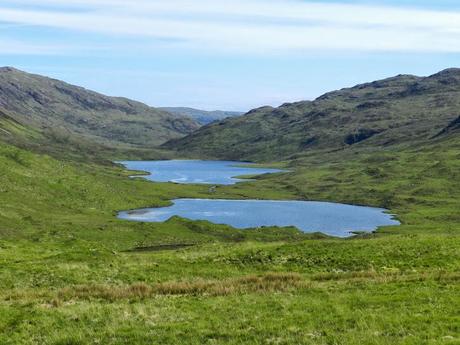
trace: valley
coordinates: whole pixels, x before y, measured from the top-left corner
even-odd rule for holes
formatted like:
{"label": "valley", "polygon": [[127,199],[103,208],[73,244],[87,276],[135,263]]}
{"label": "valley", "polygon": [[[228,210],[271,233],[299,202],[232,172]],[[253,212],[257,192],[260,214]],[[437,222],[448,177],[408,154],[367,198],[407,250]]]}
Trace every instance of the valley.
{"label": "valley", "polygon": [[[126,113],[98,109],[107,105],[79,105],[73,118],[103,119],[109,131],[61,119],[58,108],[43,116],[43,107],[24,95],[18,104],[0,102],[0,288],[0,344],[102,344],[187,343],[252,344],[267,343],[290,344],[456,344],[459,332],[460,260],[460,138],[457,124],[460,83],[457,70],[449,70],[428,78],[401,76],[327,94],[316,101],[255,110],[243,116],[217,121],[200,129],[192,123],[193,132],[166,129],[154,137],[153,110],[140,105],[140,115],[122,99]],[[295,228],[264,227],[244,230],[175,216],[162,223],[132,222],[116,218],[118,211],[169,206],[174,199],[252,199],[338,202],[389,209],[402,223],[344,239],[317,233],[304,233]],[[220,185],[211,190],[209,185],[156,182],[130,176],[144,174],[140,171],[130,171],[109,161],[187,158],[245,160],[290,171],[286,174],[263,174],[237,184]],[[69,133],[69,141],[53,138],[43,121],[50,118]],[[132,115],[139,122],[120,134],[117,127]],[[12,85],[0,80],[1,91]]]}
{"label": "valley", "polygon": [[226,118],[235,117],[245,114],[243,112],[231,111],[224,111],[220,110],[210,111],[184,107],[163,107],[159,109],[181,116],[190,117],[202,125],[206,125],[216,121],[222,120]]}

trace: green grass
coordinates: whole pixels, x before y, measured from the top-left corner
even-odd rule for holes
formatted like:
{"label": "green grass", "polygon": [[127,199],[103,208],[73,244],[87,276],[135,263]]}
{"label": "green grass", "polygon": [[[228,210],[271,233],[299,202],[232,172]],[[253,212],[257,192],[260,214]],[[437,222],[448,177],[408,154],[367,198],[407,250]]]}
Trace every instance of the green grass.
{"label": "green grass", "polygon": [[[286,164],[294,173],[262,176],[255,181],[229,186],[219,186],[214,194],[205,186],[154,183],[128,178],[129,173],[120,168],[79,162],[63,161],[0,144],[0,344],[418,344],[458,344],[460,340],[460,220],[459,141],[455,138],[430,147],[383,152],[347,151],[325,157],[302,156]],[[174,218],[165,223],[136,223],[115,219],[116,211],[151,206],[162,206],[179,197],[304,199],[336,201],[388,207],[402,222],[403,226],[383,228],[376,233],[345,239],[303,234],[294,229],[235,230],[229,227]]]}

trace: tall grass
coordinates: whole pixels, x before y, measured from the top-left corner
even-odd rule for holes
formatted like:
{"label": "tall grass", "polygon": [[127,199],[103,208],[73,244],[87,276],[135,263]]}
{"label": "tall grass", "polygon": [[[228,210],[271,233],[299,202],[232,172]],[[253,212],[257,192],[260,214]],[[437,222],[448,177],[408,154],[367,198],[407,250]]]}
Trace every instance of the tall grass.
{"label": "tall grass", "polygon": [[89,285],[82,285],[61,289],[58,294],[58,298],[62,300],[67,300],[75,298],[80,299],[102,299],[112,301],[123,299],[141,299],[151,297],[155,295],[164,295],[223,296],[238,293],[263,293],[284,292],[309,286],[299,273],[268,273],[263,275],[251,275],[235,278],[220,280],[212,280],[198,279],[190,281],[173,281],[151,285],[141,282],[136,283],[124,286],[102,285],[93,284]]}

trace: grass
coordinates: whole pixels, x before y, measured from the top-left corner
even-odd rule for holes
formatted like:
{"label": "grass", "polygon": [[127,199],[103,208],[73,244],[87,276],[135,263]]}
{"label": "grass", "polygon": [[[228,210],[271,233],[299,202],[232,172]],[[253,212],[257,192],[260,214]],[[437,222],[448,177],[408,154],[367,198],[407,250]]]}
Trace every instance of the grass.
{"label": "grass", "polygon": [[[284,164],[295,172],[261,177],[255,181],[229,186],[219,186],[213,194],[206,186],[153,183],[127,177],[132,174],[117,167],[61,160],[0,144],[0,344],[379,344],[458,344],[460,340],[460,221],[458,213],[460,200],[458,139],[431,146],[383,152],[347,151],[323,157],[304,155]],[[292,228],[274,228],[239,230],[226,226],[174,218],[165,223],[135,223],[115,219],[116,211],[169,204],[171,199],[180,197],[302,199],[335,201],[388,207],[403,222],[402,226],[383,228],[374,234],[364,234],[348,239],[336,239],[318,234],[306,235]]]}

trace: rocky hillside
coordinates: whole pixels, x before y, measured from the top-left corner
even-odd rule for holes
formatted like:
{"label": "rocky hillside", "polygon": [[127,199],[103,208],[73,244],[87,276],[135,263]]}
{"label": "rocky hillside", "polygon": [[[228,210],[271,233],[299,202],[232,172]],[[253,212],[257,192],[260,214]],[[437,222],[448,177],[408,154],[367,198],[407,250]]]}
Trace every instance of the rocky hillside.
{"label": "rocky hillside", "polygon": [[172,114],[146,105],[142,103],[123,98],[110,97],[53,79],[37,75],[29,74],[10,67],[0,68],[0,109],[4,123],[7,115],[9,123],[13,122],[38,131],[46,136],[53,136],[66,137],[72,136],[100,144],[109,145],[129,145],[143,147],[152,147],[174,138],[178,138],[191,133],[199,127],[198,123],[187,117]]}
{"label": "rocky hillside", "polygon": [[195,120],[202,125],[206,125],[215,121],[222,120],[229,117],[234,117],[239,116],[245,114],[241,112],[227,111],[215,110],[217,111],[208,111],[191,108],[183,107],[166,107],[162,108],[158,108],[177,115],[190,117]]}
{"label": "rocky hillside", "polygon": [[281,105],[279,108],[265,107],[253,110],[241,117],[229,118],[207,126],[186,137],[166,143],[164,147],[177,150],[186,154],[229,159],[243,159],[263,161],[285,158],[315,150],[338,150],[349,147],[390,147],[398,144],[424,142],[440,136],[458,133],[458,119],[460,112],[460,69],[449,69],[428,77],[419,77],[408,75],[402,75],[328,93],[313,101],[305,101]]}

